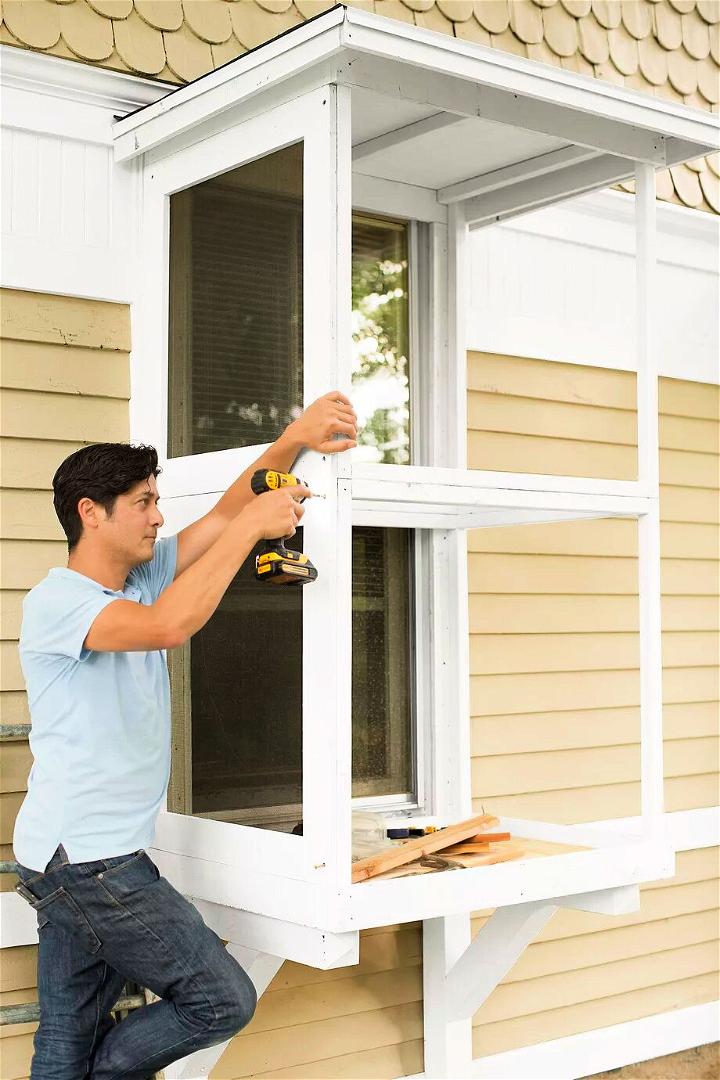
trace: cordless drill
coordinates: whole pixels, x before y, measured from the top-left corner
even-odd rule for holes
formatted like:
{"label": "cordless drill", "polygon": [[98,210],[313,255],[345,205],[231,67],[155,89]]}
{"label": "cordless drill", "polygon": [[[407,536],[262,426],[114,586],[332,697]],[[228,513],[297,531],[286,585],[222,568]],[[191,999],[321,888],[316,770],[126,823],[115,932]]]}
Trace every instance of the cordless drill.
{"label": "cordless drill", "polygon": [[[315,581],[318,575],[316,569],[306,554],[285,548],[282,538],[265,541],[265,548],[256,558],[255,578],[271,584],[302,585]],[[284,487],[292,487],[304,482],[294,475],[267,469],[260,469],[253,474],[251,482],[252,491],[257,495]]]}

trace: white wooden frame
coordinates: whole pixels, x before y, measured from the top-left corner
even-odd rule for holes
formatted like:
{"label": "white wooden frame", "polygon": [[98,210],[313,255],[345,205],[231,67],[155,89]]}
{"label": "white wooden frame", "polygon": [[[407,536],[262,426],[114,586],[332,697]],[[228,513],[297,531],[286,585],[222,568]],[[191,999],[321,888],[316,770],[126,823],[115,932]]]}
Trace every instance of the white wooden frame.
{"label": "white wooden frame", "polygon": [[[142,393],[134,398],[133,434],[154,441],[162,462],[167,532],[175,532],[204,512],[263,449],[259,446],[167,460],[168,215],[170,194],[299,141],[304,141],[304,355],[322,359],[305,367],[304,399],[307,404],[330,386],[343,386],[341,373],[349,370],[348,358],[338,359],[350,346],[349,312],[337,304],[337,297],[349,295],[350,206],[350,166],[349,139],[343,160],[337,130],[350,130],[339,118],[349,109],[349,90],[328,85],[218,133],[196,145],[190,145],[144,170],[144,223],[146,271],[133,364]],[[157,823],[156,844],[170,857],[197,857],[225,871],[252,866],[257,896],[276,896],[275,908],[256,899],[247,906],[271,916],[296,914],[309,925],[317,924],[318,880],[333,876],[350,862],[349,747],[334,738],[340,714],[349,721],[350,684],[340,659],[328,664],[327,645],[304,650],[303,673],[303,715],[330,715],[325,732],[319,722],[303,725],[304,796],[303,837],[162,811]],[[344,463],[340,457],[305,454],[301,471],[310,484],[327,498],[314,504],[304,523],[306,542],[324,568],[318,583],[304,595],[303,624],[306,642],[328,641],[326,612],[345,605],[347,614],[329,640],[340,656],[349,652],[349,482],[340,482]],[[335,809],[344,802],[348,807],[344,819]],[[292,882],[292,899],[279,884]],[[312,285],[319,280],[328,283],[324,290]],[[322,777],[333,777],[333,784],[321,783]]]}
{"label": "white wooden frame", "polygon": [[[291,117],[296,102],[333,98],[332,122],[323,127],[317,177],[327,217],[318,227],[333,299],[307,317],[325,316],[325,360],[316,367],[319,382],[305,395],[334,384],[349,389],[348,281],[351,202],[350,98],[354,87],[414,102],[454,117],[478,116],[568,140],[567,150],[556,152],[436,192],[357,174],[355,207],[402,216],[405,197],[433,255],[427,265],[431,384],[439,391],[427,415],[427,454],[420,465],[350,467],[349,454],[328,463],[309,455],[301,468],[327,500],[310,507],[306,526],[318,525],[312,550],[326,571],[314,589],[305,627],[321,628],[320,609],[337,629],[329,664],[307,659],[306,679],[325,680],[327,701],[338,724],[321,746],[332,775],[324,793],[314,793],[302,846],[280,833],[236,839],[243,827],[217,822],[217,843],[209,851],[196,820],[184,817],[182,842],[163,820],[156,853],[185,892],[203,900],[336,935],[397,920],[463,917],[480,904],[501,907],[593,893],[586,901],[605,911],[616,901],[609,895],[672,872],[672,856],[659,824],[662,801],[658,582],[656,369],[648,338],[650,323],[646,294],[653,261],[654,202],[651,190],[655,168],[703,153],[715,144],[717,122],[672,105],[492,50],[461,43],[352,10],[335,9],[296,32],[255,51],[117,125],[117,158],[122,161],[142,154],[150,177],[225,144],[226,132],[257,123],[258,115]],[[429,691],[434,767],[429,792],[437,816],[453,820],[470,814],[466,528],[603,516],[635,517],[639,520],[643,740],[641,828],[631,835],[521,821],[511,823],[517,835],[587,843],[590,851],[441,875],[350,885],[349,540],[352,523],[426,529],[425,559],[433,569],[431,633],[435,641]],[[638,193],[638,314],[639,474],[632,482],[468,470],[465,455],[464,250],[469,229],[608,182],[608,154],[620,159],[622,176],[636,176]],[[170,468],[165,489],[186,521],[212,506],[205,476],[189,463],[180,488]],[[217,456],[215,490],[220,492],[250,461],[250,451]],[[251,855],[253,870],[241,882],[228,870]],[[291,898],[271,888],[283,878],[292,889]],[[310,688],[304,703],[307,710],[321,697]],[[159,231],[153,245],[161,251],[165,235]],[[323,776],[316,763],[305,778]],[[332,819],[330,834],[322,836],[321,825]],[[402,142],[401,130],[383,143]]]}

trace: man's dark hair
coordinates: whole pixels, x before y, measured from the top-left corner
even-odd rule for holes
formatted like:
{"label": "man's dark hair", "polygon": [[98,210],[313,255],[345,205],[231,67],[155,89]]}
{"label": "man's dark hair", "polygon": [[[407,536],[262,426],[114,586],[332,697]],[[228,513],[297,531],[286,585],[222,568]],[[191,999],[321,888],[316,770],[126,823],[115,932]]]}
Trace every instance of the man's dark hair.
{"label": "man's dark hair", "polygon": [[136,446],[126,443],[94,443],[75,451],[60,464],[53,477],[54,505],[57,516],[66,535],[69,555],[82,537],[83,526],[77,507],[80,499],[86,497],[101,505],[110,518],[113,514],[117,498],[151,475],[157,476],[162,470],[158,465],[158,456],[155,447],[142,444]]}

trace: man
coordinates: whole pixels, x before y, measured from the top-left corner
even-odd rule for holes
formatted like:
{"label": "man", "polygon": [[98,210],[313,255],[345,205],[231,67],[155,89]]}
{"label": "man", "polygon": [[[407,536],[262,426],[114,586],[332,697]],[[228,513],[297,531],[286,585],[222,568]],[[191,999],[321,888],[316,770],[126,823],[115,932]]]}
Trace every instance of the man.
{"label": "man", "polygon": [[[170,766],[170,708],[166,650],[181,645],[207,623],[248,554],[261,539],[293,535],[305,511],[297,500],[312,494],[303,486],[253,496],[249,481],[257,467],[288,471],[303,447],[329,454],[355,447],[357,417],[347,396],[333,391],[315,401],[229,489],[210,512],[175,536],[156,540],[163,523],[156,480],[159,470],[155,448],[117,443],[92,444],[77,451],[60,464],[53,481],[55,509],[68,540],[68,565],[54,568],[25,598],[19,647],[32,721],[30,744],[34,759],[26,796],[16,819],[13,842],[19,880],[16,890],[37,910],[40,1022],[35,1037],[31,1080],[143,1080],[177,1059],[232,1037],[252,1019],[258,998],[249,977],[190,903],[162,877],[147,853],[168,785]],[[162,999],[134,1012],[116,1026],[109,1013],[128,978],[150,989]]]}

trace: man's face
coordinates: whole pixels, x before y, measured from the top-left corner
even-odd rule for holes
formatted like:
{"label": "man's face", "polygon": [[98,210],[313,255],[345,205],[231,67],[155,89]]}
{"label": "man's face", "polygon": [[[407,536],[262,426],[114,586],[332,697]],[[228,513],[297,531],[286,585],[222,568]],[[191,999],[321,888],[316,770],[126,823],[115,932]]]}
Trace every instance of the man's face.
{"label": "man's face", "polygon": [[101,529],[105,538],[112,546],[115,551],[121,551],[131,566],[150,561],[153,557],[157,531],[164,524],[164,519],[158,507],[159,495],[155,476],[150,475],[147,479],[136,484],[128,491],[118,496],[112,518],[105,517],[103,509],[98,507],[102,522]]}

